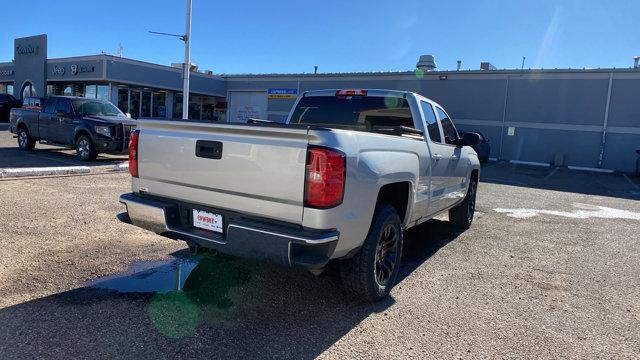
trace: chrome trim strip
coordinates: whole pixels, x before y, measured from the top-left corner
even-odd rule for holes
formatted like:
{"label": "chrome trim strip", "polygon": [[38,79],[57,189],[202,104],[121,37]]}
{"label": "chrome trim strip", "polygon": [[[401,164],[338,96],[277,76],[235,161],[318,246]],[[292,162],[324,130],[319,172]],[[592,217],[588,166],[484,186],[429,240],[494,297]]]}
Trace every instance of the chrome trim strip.
{"label": "chrome trim strip", "polygon": [[334,235],[322,238],[314,239],[306,238],[278,233],[253,228],[240,225],[233,224],[229,224],[228,228],[234,227],[255,232],[258,232],[275,236],[282,237],[294,240],[301,241],[308,244],[322,244],[327,243],[338,240],[338,235]]}

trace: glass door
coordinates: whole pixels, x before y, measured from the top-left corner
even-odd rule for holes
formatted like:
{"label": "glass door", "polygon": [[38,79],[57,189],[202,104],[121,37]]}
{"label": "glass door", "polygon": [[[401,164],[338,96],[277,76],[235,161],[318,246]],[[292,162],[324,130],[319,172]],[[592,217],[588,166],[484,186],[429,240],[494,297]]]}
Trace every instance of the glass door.
{"label": "glass door", "polygon": [[151,117],[151,111],[152,107],[151,100],[151,92],[147,91],[142,92],[141,109],[141,117],[145,117],[147,118]]}
{"label": "glass door", "polygon": [[141,92],[137,90],[131,90],[130,95],[130,102],[129,111],[131,115],[132,118],[136,119],[140,117],[140,102]]}

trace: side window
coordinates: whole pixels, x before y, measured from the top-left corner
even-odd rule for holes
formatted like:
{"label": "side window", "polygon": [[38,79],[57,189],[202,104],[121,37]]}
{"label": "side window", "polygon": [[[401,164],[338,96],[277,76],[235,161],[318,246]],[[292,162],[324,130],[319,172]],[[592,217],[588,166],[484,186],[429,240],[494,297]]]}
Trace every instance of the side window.
{"label": "side window", "polygon": [[440,132],[436,117],[434,113],[433,108],[428,102],[421,101],[421,107],[424,114],[427,125],[427,129],[429,134],[429,138],[434,142],[442,143],[442,141]]}
{"label": "side window", "polygon": [[45,102],[45,106],[43,112],[48,114],[52,114],[54,111],[55,102],[55,98],[50,98]]}
{"label": "side window", "polygon": [[70,102],[68,100],[64,99],[60,99],[57,103],[55,112],[62,112],[66,114],[72,114]]}
{"label": "side window", "polygon": [[445,139],[445,143],[455,145],[458,136],[455,128],[449,117],[447,115],[443,110],[437,107],[438,119],[440,120],[442,127]]}

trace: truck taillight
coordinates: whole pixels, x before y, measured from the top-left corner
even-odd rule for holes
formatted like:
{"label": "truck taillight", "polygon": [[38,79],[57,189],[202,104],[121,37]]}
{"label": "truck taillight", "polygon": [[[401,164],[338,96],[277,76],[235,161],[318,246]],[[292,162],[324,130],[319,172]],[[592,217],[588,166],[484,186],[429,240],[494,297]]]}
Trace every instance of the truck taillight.
{"label": "truck taillight", "polygon": [[344,154],[338,151],[320,147],[309,147],[307,155],[306,174],[305,206],[316,208],[329,208],[334,207],[342,203],[345,183],[346,165],[346,159]]}
{"label": "truck taillight", "polygon": [[342,90],[337,90],[334,96],[341,97],[362,96],[367,96],[368,92],[367,90],[362,89],[358,90],[352,89],[346,89]]}
{"label": "truck taillight", "polygon": [[138,150],[139,130],[134,130],[136,131],[131,132],[130,136],[129,151],[129,171],[132,177],[138,177]]}

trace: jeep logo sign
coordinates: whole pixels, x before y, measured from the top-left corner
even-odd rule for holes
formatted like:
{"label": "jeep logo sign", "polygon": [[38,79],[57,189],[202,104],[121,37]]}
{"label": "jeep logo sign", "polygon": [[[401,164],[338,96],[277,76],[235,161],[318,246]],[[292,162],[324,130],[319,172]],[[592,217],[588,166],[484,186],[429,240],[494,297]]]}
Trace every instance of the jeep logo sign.
{"label": "jeep logo sign", "polygon": [[62,66],[54,66],[53,71],[52,69],[52,74],[55,75],[64,75],[65,73],[65,68]]}
{"label": "jeep logo sign", "polygon": [[14,72],[13,70],[0,70],[0,76],[11,76],[15,73]]}

